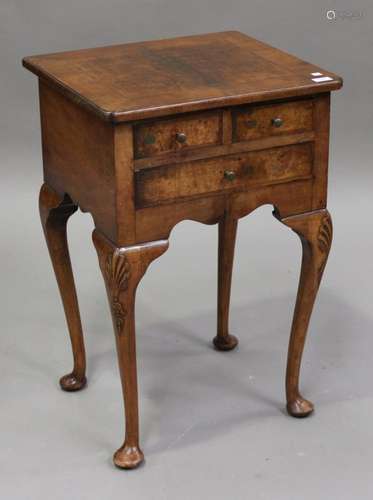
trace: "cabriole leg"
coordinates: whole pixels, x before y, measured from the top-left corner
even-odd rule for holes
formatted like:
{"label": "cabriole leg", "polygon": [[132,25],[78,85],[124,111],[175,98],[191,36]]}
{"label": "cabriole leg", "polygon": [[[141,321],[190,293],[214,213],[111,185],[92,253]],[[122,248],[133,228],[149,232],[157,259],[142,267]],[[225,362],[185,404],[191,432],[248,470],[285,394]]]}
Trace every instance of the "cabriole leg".
{"label": "cabriole leg", "polygon": [[137,287],[149,264],[156,258],[165,252],[168,247],[168,241],[158,241],[130,247],[117,248],[96,230],[93,234],[93,239],[98,255],[100,267],[103,275],[111,308],[116,341],[119,367],[121,379],[125,411],[125,437],[123,446],[116,451],[113,458],[115,465],[121,468],[128,469],[135,468],[145,459],[139,445],[139,427],[136,352],[135,327],[135,297]]}
{"label": "cabriole leg", "polygon": [[235,246],[237,227],[237,219],[232,217],[230,213],[226,212],[223,219],[219,223],[218,261],[218,294],[217,317],[217,334],[213,340],[214,346],[219,350],[226,351],[234,349],[238,343],[238,339],[234,336],[229,334],[229,312],[231,289],[232,274]]}
{"label": "cabriole leg", "polygon": [[71,341],[74,361],[73,371],[60,379],[61,389],[68,391],[76,391],[83,388],[86,384],[86,364],[84,342],[81,323],[78,303],[67,242],[66,227],[69,217],[78,209],[71,201],[63,198],[44,183],[40,191],[39,202],[40,216],[48,248],[61,296]]}
{"label": "cabriole leg", "polygon": [[298,234],[301,240],[303,249],[302,264],[299,285],[291,331],[289,346],[286,379],[287,410],[289,414],[295,417],[307,417],[313,410],[313,404],[302,397],[299,391],[299,377],[302,357],[308,326],[314,303],[330,249],[332,240],[332,222],[330,214],[325,210],[279,219]]}

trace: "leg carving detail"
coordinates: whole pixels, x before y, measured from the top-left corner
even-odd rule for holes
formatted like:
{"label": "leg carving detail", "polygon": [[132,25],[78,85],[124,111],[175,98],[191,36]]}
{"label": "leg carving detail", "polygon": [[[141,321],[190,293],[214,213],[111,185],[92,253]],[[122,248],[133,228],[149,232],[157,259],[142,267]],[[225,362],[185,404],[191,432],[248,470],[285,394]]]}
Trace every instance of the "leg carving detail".
{"label": "leg carving detail", "polygon": [[313,404],[302,397],[299,391],[299,379],[302,356],[309,322],[317,293],[327,260],[332,242],[332,221],[328,210],[319,211],[285,218],[280,220],[300,236],[303,251],[301,272],[290,338],[287,365],[286,382],[287,409],[289,414],[295,417],[307,417],[313,410]]}
{"label": "leg carving detail", "polygon": [[62,389],[68,391],[75,391],[83,388],[86,384],[86,364],[84,342],[81,323],[78,303],[68,248],[66,229],[67,222],[70,216],[77,210],[77,206],[73,204],[70,200],[66,200],[45,184],[41,187],[39,199],[40,216],[49,252],[62,300],[69,332],[72,346],[74,365],[72,372],[62,377],[60,383]]}
{"label": "leg carving detail", "polygon": [[218,296],[217,319],[217,334],[212,341],[217,350],[226,351],[234,349],[238,343],[238,339],[234,336],[229,334],[229,311],[231,288],[232,273],[237,227],[237,219],[234,218],[227,212],[224,217],[219,223],[218,264]]}
{"label": "leg carving detail", "polygon": [[108,254],[106,258],[104,274],[105,272],[105,280],[108,285],[108,289],[110,293],[110,301],[112,312],[117,334],[121,336],[125,322],[127,311],[119,299],[121,292],[125,292],[128,287],[128,282],[131,275],[130,266],[126,255],[118,252],[113,252],[112,254]]}
{"label": "leg carving detail", "polygon": [[118,361],[122,385],[125,413],[125,436],[124,443],[113,456],[114,464],[120,468],[129,469],[135,468],[145,459],[139,445],[138,389],[137,384],[135,323],[135,299],[137,286],[152,261],[164,253],[168,247],[168,241],[164,240],[128,247],[117,248],[96,230],[93,233],[93,241],[97,251],[100,266],[104,279],[111,308],[118,355]]}

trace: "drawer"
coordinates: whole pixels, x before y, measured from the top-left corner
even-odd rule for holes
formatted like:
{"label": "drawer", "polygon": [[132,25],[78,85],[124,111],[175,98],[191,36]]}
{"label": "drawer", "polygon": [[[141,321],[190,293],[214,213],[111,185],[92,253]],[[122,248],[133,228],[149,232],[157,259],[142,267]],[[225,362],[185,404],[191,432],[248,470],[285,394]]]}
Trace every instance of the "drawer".
{"label": "drawer", "polygon": [[313,101],[309,99],[299,101],[276,104],[268,104],[260,106],[253,106],[237,109],[233,111],[233,142],[246,141],[285,134],[312,131],[313,127]]}
{"label": "drawer", "polygon": [[134,127],[134,146],[135,158],[144,158],[195,147],[211,145],[218,145],[222,143],[222,111],[194,114],[186,117],[165,119],[152,122],[140,123]]}
{"label": "drawer", "polygon": [[140,170],[136,172],[136,204],[140,207],[153,205],[175,199],[193,197],[210,193],[226,192],[238,190],[246,190],[256,186],[290,181],[290,180],[310,178],[312,176],[313,148],[312,143],[304,143],[295,145],[279,147],[209,159]]}

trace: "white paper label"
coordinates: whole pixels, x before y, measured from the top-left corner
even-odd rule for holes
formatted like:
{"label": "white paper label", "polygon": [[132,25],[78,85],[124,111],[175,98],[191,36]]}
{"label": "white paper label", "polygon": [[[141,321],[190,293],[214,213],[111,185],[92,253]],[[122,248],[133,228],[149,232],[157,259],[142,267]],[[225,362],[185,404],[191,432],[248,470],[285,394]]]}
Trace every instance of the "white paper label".
{"label": "white paper label", "polygon": [[324,77],[312,78],[312,82],[313,81],[317,83],[325,82],[328,81],[332,81],[333,79],[333,78],[326,76]]}

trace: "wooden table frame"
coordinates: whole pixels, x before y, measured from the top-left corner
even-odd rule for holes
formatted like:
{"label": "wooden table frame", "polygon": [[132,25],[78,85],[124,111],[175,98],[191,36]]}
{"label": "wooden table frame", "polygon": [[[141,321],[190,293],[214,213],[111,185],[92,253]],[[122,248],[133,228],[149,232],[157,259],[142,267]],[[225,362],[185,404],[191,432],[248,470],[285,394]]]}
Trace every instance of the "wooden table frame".
{"label": "wooden table frame", "polygon": [[[86,386],[86,361],[82,329],[66,235],[66,223],[78,207],[91,213],[95,223],[93,238],[111,306],[125,406],[126,429],[124,443],[114,455],[114,463],[120,468],[135,468],[145,458],[139,444],[139,427],[135,335],[135,301],[136,289],[149,264],[167,250],[169,234],[178,222],[188,219],[219,226],[217,332],[213,342],[218,350],[232,350],[237,344],[237,339],[229,333],[229,309],[232,269],[238,220],[264,204],[273,204],[275,217],[299,235],[303,250],[301,273],[289,344],[286,383],[287,410],[293,417],[306,417],[314,408],[299,392],[300,365],[310,316],[332,242],[332,221],[326,206],[329,136],[330,91],[342,86],[341,78],[329,73],[326,82],[296,82],[288,86],[278,77],[264,93],[260,88],[249,91],[172,104],[172,100],[160,105],[108,110],[91,96],[84,98],[85,89],[74,89],[68,79],[74,72],[69,63],[90,61],[90,67],[104,65],[102,48],[56,55],[25,58],[24,65],[39,76],[44,172],[45,181],[40,192],[40,211],[43,228],[61,295],[71,340],[74,359],[73,371],[59,380],[63,390],[76,391]],[[237,50],[250,50],[253,58],[272,58],[289,73],[289,66],[309,75],[319,69],[240,34],[226,33],[131,45],[142,65],[147,57],[154,64],[153,48],[170,51],[175,49],[180,58],[196,47],[207,47],[216,66],[223,65],[215,49],[218,43],[236,43]],[[105,49],[105,54],[112,58],[111,69],[127,45]],[[196,68],[190,66],[181,70],[189,76]],[[171,65],[169,70],[177,73],[180,69]],[[284,131],[276,132],[285,123]]]}

